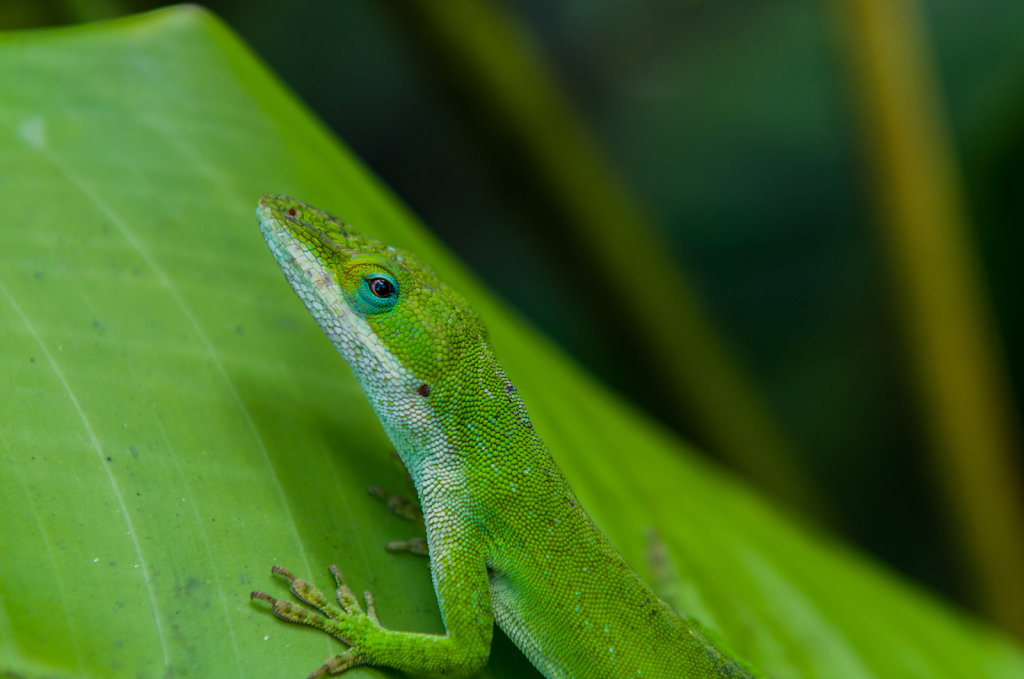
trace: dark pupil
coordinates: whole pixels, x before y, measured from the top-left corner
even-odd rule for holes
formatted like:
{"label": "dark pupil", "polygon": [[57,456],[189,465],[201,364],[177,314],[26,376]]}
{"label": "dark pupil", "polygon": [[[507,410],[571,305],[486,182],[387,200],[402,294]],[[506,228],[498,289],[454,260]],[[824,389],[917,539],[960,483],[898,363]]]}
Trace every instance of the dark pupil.
{"label": "dark pupil", "polygon": [[374,278],[369,281],[369,286],[372,293],[379,298],[386,298],[392,296],[395,291],[394,285],[388,280],[384,278]]}

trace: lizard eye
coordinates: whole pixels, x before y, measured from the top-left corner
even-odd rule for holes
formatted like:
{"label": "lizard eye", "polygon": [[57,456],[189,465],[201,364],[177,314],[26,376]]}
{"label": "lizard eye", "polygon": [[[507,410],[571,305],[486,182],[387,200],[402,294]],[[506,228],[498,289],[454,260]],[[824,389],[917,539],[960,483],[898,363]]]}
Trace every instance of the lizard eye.
{"label": "lizard eye", "polygon": [[381,271],[379,267],[373,266],[367,272],[354,278],[355,289],[349,288],[346,296],[352,309],[363,315],[370,315],[382,313],[388,311],[398,302],[399,292],[399,286],[397,280],[389,274]]}
{"label": "lizard eye", "polygon": [[381,277],[375,277],[367,280],[367,284],[370,291],[373,295],[379,298],[384,299],[394,296],[397,291],[393,282],[387,278]]}

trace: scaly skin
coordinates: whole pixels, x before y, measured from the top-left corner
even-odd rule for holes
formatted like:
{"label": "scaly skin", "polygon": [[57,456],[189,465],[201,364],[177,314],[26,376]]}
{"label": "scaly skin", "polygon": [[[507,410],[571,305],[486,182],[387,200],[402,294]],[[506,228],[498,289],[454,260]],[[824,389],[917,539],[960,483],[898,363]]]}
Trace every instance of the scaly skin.
{"label": "scaly skin", "polygon": [[719,649],[699,624],[678,616],[641,580],[589,518],[531,424],[522,400],[495,358],[483,325],[465,300],[410,255],[362,236],[334,217],[287,197],[267,194],[261,199],[257,213],[263,234],[289,282],[352,369],[412,479],[422,507],[434,586],[447,634],[437,635],[392,631],[379,626],[369,596],[365,613],[334,568],[340,609],[308,583],[275,566],[274,572],[291,580],[293,593],[323,615],[255,591],[252,597],[269,601],[280,618],[321,628],[349,646],[347,650],[327,662],[311,676],[339,673],[362,664],[392,667],[417,676],[469,677],[482,670],[488,655],[495,621],[546,677],[588,679],[695,679],[754,676],[751,670]]}

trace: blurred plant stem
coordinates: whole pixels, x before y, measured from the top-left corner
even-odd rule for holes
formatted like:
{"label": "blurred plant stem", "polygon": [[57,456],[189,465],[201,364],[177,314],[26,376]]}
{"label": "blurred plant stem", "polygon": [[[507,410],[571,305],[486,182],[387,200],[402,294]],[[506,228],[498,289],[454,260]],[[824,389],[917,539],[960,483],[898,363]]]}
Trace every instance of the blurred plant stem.
{"label": "blurred plant stem", "polygon": [[63,13],[66,23],[80,23],[125,15],[133,11],[132,3],[119,0],[57,0],[53,5]]}
{"label": "blurred plant stem", "polygon": [[439,3],[426,0],[410,0],[392,5],[391,10],[425,57],[432,76],[442,81],[465,115],[464,126],[488,134],[488,145],[502,150],[488,161],[541,195],[544,234],[549,245],[575,261],[585,280],[574,280],[574,286],[606,299],[608,322],[624,326],[629,352],[620,359],[644,372],[652,388],[667,396],[676,420],[691,423],[700,439],[742,473],[792,507],[821,518],[826,505],[798,464],[792,447],[767,412],[719,336],[703,314],[690,286],[655,235],[648,219],[607,163],[549,74],[524,28],[497,3],[484,0]]}
{"label": "blurred plant stem", "polygon": [[873,165],[873,181],[905,331],[911,360],[915,363],[923,415],[934,455],[931,464],[955,528],[956,549],[968,570],[978,603],[992,619],[1024,638],[1024,509],[1019,462],[1021,440],[1001,349],[978,268],[961,181],[927,43],[919,3],[908,0],[846,0],[839,5],[841,24],[848,33],[848,54],[863,114],[864,136]]}

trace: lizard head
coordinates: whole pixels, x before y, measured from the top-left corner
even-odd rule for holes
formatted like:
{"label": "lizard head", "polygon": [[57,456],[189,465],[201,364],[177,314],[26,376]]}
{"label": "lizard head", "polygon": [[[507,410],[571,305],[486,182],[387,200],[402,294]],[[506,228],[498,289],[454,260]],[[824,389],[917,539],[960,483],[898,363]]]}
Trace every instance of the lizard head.
{"label": "lizard head", "polygon": [[389,409],[423,404],[446,375],[459,374],[455,364],[479,352],[486,336],[482,323],[466,301],[413,256],[364,236],[329,214],[285,196],[269,194],[263,196],[256,212],[264,238],[292,287],[351,367],[382,421],[388,420]]}

